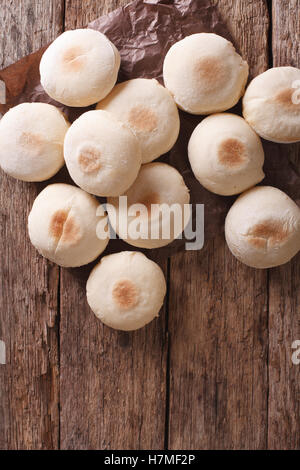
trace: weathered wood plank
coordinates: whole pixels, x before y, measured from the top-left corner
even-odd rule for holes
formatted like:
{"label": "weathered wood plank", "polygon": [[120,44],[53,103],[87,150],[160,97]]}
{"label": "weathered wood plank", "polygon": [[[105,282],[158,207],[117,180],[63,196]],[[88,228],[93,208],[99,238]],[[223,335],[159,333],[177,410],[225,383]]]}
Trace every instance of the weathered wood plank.
{"label": "weathered wood plank", "polygon": [[268,56],[268,38],[269,18],[266,0],[243,1],[227,0],[225,2],[221,0],[211,0],[212,4],[216,5],[224,22],[227,26],[238,50],[247,60],[249,64],[249,71],[250,79],[268,68],[269,57]]}
{"label": "weathered wood plank", "polygon": [[[7,365],[0,365],[0,449],[48,449],[59,448],[59,413],[58,408],[59,386],[58,333],[57,316],[57,296],[59,269],[38,256],[27,237],[27,215],[35,197],[41,189],[40,184],[28,184],[7,177],[2,171],[0,177],[1,253],[0,274],[1,278],[0,305],[0,339],[6,343]],[[5,66],[53,39],[62,30],[62,1],[53,2],[46,0],[35,2],[30,0],[18,1],[0,0],[0,65]]]}
{"label": "weathered wood plank", "polygon": [[130,2],[127,0],[104,0],[96,2],[93,0],[85,0],[83,3],[82,0],[65,0],[65,9],[66,13],[65,22],[65,29],[71,29],[80,28],[88,25],[88,23],[102,15],[106,14],[118,7],[128,4]]}
{"label": "weathered wood plank", "polygon": [[[266,367],[268,349],[267,280],[265,272],[251,270],[237,263],[227,251],[221,234],[214,242],[208,242],[204,252],[176,255],[171,259],[170,320],[171,347],[170,354],[170,419],[169,448],[299,448],[300,442],[299,417],[299,366],[291,364],[291,343],[300,337],[298,285],[300,278],[299,256],[289,265],[270,271],[269,354],[270,358],[269,377]],[[83,270],[63,270],[61,295],[62,405],[61,439],[63,448],[163,448],[166,384],[166,332],[164,315],[142,331],[131,334],[115,332],[101,325],[85,304],[85,282],[89,269]],[[16,182],[1,173],[0,205],[2,244],[0,275],[2,280],[0,295],[0,338],[6,342],[8,365],[0,365],[0,448],[57,448],[59,444],[57,304],[58,268],[41,259],[30,246],[26,233],[26,216],[41,186]],[[45,44],[62,31],[63,1],[0,0],[0,63],[4,66]],[[252,77],[267,67],[267,21],[265,1],[241,2],[212,0],[217,4],[241,50],[249,60]],[[273,0],[273,49],[274,65],[299,65],[299,0]],[[122,2],[106,0],[101,2],[66,0],[66,28],[80,27]],[[299,146],[282,147],[283,156],[299,162]],[[267,380],[271,384],[267,411]]]}
{"label": "weathered wood plank", "polygon": [[0,0],[0,19],[1,23],[0,44],[0,55],[1,59],[0,66],[2,68],[11,64],[25,55],[35,51],[46,44],[53,39],[62,31],[63,25],[64,0],[58,0],[54,2],[50,0],[22,0],[22,2],[15,0]]}
{"label": "weathered wood plank", "polygon": [[[300,295],[299,291],[300,279],[300,256],[298,255],[292,262],[282,267],[270,270],[269,305],[269,402],[268,446],[272,449],[299,449],[300,445],[300,366],[293,364],[291,359],[293,351],[291,348],[293,341],[300,338]],[[300,41],[300,0],[273,0],[273,29],[272,34],[273,42],[272,46],[274,66],[289,65],[300,67],[299,45]],[[289,158],[298,168],[300,175],[300,144],[285,146],[278,146],[283,158]]]}
{"label": "weathered wood plank", "polygon": [[[225,246],[224,234],[220,234],[214,241],[207,240],[205,249],[200,253],[189,252],[171,257],[169,323],[170,345],[170,380],[169,449],[203,449],[264,449],[267,444],[267,392],[268,388],[267,365],[268,341],[267,284],[267,272],[247,268],[233,258]],[[268,65],[267,40],[268,30],[268,16],[266,3],[262,1],[243,2],[214,0],[226,22],[239,49],[250,63],[252,76],[266,69]]]}
{"label": "weathered wood plank", "polygon": [[81,269],[77,276],[76,271],[64,270],[62,274],[61,293],[61,449],[162,449],[164,442],[166,355],[165,315],[163,311],[160,317],[146,327],[136,332],[118,332],[102,325],[87,306],[85,295],[85,283],[91,267],[87,267],[85,277]]}
{"label": "weathered wood plank", "polygon": [[[61,445],[62,449],[140,449],[162,449],[164,445],[166,389],[166,361],[167,339],[165,326],[166,320],[164,310],[159,318],[143,329],[132,333],[117,332],[104,326],[96,318],[88,307],[85,296],[85,283],[91,267],[84,270],[62,270],[61,277]],[[126,2],[87,2],[81,7],[82,2],[67,0],[65,29],[83,26],[109,9]],[[166,262],[162,267],[166,270]]]}
{"label": "weathered wood plank", "polygon": [[300,0],[273,0],[272,5],[272,41],[273,63],[274,66],[286,66],[290,65],[296,67],[300,66],[299,48],[300,38],[300,27],[299,23],[300,7]]}

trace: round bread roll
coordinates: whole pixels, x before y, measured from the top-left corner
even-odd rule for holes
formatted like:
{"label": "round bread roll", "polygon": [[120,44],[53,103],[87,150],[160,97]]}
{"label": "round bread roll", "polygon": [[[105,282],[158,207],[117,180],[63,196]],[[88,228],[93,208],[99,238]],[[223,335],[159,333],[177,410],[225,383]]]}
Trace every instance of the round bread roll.
{"label": "round bread roll", "polygon": [[77,267],[89,263],[98,257],[104,250],[108,243],[107,217],[101,214],[97,215],[99,203],[95,198],[76,187],[66,184],[53,184],[46,187],[37,197],[34,202],[28,218],[28,227],[30,240],[41,255],[61,266],[70,267]]}
{"label": "round bread roll", "polygon": [[300,141],[300,69],[293,67],[278,67],[272,68],[261,74],[252,80],[247,89],[243,99],[243,115],[246,120],[261,137],[274,142],[283,143],[290,143]]}
{"label": "round bread roll", "polygon": [[123,193],[132,185],[138,174],[141,164],[141,152],[138,140],[128,126],[118,120],[110,113],[100,110],[94,110],[83,114],[72,124],[66,135],[64,145],[64,155],[67,167],[72,178],[78,186],[90,193],[100,196],[117,196]]}
{"label": "round bread roll", "polygon": [[260,139],[242,117],[232,114],[224,113],[209,116],[202,121],[195,129],[190,139],[188,146],[188,153],[191,166],[194,174],[197,179],[204,187],[210,191],[220,195],[233,195],[244,191],[260,182],[265,176],[262,169],[264,161],[264,152]]}
{"label": "round bread roll", "polygon": [[235,257],[246,265],[257,268],[269,268],[283,264],[289,261],[300,249],[300,208],[283,192],[276,188],[267,186],[259,186],[251,189],[242,194],[235,202],[227,214],[225,225],[225,234],[227,243],[230,250]]}
{"label": "round bread roll", "polygon": [[[151,163],[143,165],[135,182],[121,198],[108,198],[107,210],[110,223],[115,232],[124,240],[131,245],[142,248],[156,248],[164,246],[170,243],[182,233],[190,218],[189,206],[184,207],[185,204],[189,204],[189,192],[180,173],[174,168],[164,163]],[[128,197],[125,201],[123,196]]]}
{"label": "round bread roll", "polygon": [[179,133],[180,123],[178,111],[175,103],[169,91],[161,85],[154,79],[148,79],[138,78],[121,83],[115,86],[112,92],[102,101],[97,105],[97,109],[103,109],[113,113],[119,119],[126,123],[134,132],[138,138],[141,146],[143,163],[147,163],[152,161],[170,150],[176,142]]}
{"label": "round bread roll", "polygon": [[110,327],[121,330],[128,331],[139,329],[147,324],[157,317],[162,306],[166,292],[166,284],[163,272],[159,266],[154,262],[150,260],[143,254],[139,252],[134,252],[125,251],[103,257],[100,262],[92,271],[87,282],[87,300],[90,307],[97,317],[105,324]]}
{"label": "round bread roll", "polygon": [[112,42],[103,34],[97,31],[90,29],[78,29],[76,30],[66,31],[50,44],[41,58],[40,67],[41,84],[50,97],[67,106],[82,107],[91,105],[104,98],[111,90],[116,83],[118,72],[120,65],[120,54]]}
{"label": "round bread roll", "polygon": [[209,114],[226,110],[235,105],[243,94],[248,76],[248,65],[236,51],[231,43],[222,37],[212,33],[201,33],[188,36],[173,45],[166,55],[163,66],[163,77],[166,88],[170,90],[178,106],[182,109],[192,114]]}
{"label": "round bread roll", "polygon": [[0,166],[7,174],[15,178],[25,181],[42,181],[48,179],[58,172],[60,168],[64,165],[63,148],[64,137],[69,125],[63,115],[56,107],[49,104],[41,103],[22,103],[10,109],[3,117],[0,122]]}

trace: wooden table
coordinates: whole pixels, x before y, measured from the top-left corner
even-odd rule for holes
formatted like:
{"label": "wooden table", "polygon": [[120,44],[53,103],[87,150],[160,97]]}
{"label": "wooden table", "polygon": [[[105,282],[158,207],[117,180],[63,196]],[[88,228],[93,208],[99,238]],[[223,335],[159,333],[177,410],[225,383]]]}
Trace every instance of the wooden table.
{"label": "wooden table", "polygon": [[[168,300],[160,318],[142,330],[129,334],[115,331],[103,326],[90,311],[85,301],[85,283],[88,271],[61,269],[41,258],[29,243],[26,230],[26,218],[33,201],[42,186],[19,182],[1,173],[0,209],[1,221],[1,291],[0,338],[6,343],[7,365],[0,365],[0,448],[9,449],[181,449],[295,449],[300,447],[300,365],[292,365],[292,342],[300,337],[300,255],[285,266],[270,270],[252,270],[236,261],[225,246],[223,233],[207,241],[203,250],[175,255],[163,265],[168,281]],[[244,56],[249,61],[252,77],[273,65],[300,65],[300,0],[251,0],[211,0],[217,5]],[[126,2],[122,0],[35,0],[0,0],[0,67],[5,66],[48,43],[65,29],[76,28]],[[300,161],[299,145],[280,148],[285,159],[287,151],[297,165]]]}

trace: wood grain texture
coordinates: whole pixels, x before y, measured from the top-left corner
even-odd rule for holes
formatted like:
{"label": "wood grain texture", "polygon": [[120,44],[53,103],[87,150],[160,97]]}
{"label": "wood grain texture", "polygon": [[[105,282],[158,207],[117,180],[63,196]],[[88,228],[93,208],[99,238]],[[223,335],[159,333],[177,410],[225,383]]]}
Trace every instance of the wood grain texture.
{"label": "wood grain texture", "polygon": [[251,1],[245,0],[228,0],[224,1],[220,0],[211,0],[212,4],[216,5],[220,14],[230,33],[240,54],[244,57],[246,57],[249,64],[249,73],[250,79],[268,68],[269,59],[268,56],[268,38],[269,18],[267,4],[266,0],[255,0]]}
{"label": "wood grain texture", "polygon": [[[272,17],[272,52],[273,66],[289,66],[300,67],[300,56],[299,52],[300,36],[300,0],[273,0]],[[300,144],[292,144],[290,145],[281,145],[279,148],[283,154],[287,155],[290,160],[297,168],[300,175]]]}
{"label": "wood grain texture", "polygon": [[[166,353],[167,349],[166,320],[164,310],[159,318],[143,329],[133,333],[117,332],[101,324],[88,307],[85,294],[85,283],[91,267],[86,269],[86,276],[82,276],[82,269],[76,274],[76,270],[62,270],[61,278],[61,449],[162,449],[164,445],[166,393]],[[112,9],[128,2],[87,2],[81,7],[82,2],[67,0],[65,23],[66,29],[84,26],[91,20]],[[166,273],[166,262],[160,265]]]}
{"label": "wood grain texture", "polygon": [[81,1],[83,0],[65,0],[66,9],[65,7],[66,14],[65,17],[65,29],[70,29],[79,28],[87,25],[91,21],[97,18],[102,15],[106,14],[118,7],[128,4],[130,2],[127,0],[103,0],[99,1],[89,0]]}
{"label": "wood grain texture", "polygon": [[[291,358],[293,350],[291,348],[293,341],[300,339],[300,295],[299,291],[300,279],[300,255],[298,254],[291,262],[284,266],[270,270],[269,301],[269,391],[269,401],[268,446],[272,449],[300,449],[300,367],[292,363]],[[273,23],[272,38],[273,66],[280,66],[290,65],[300,67],[299,45],[300,41],[300,0],[273,0]],[[300,175],[300,144],[277,146],[283,158],[289,158],[298,169]]]}
{"label": "wood grain texture", "polygon": [[[169,329],[170,341],[170,400],[169,423],[169,449],[265,449],[267,444],[268,375],[267,368],[268,343],[267,272],[254,270],[244,266],[232,257],[225,245],[224,234],[220,234],[214,241],[207,240],[205,250],[198,253],[182,253],[171,258],[170,281]],[[250,64],[252,76],[268,68],[267,40],[268,36],[268,14],[265,2],[259,0],[250,2],[214,1],[227,24],[238,48]]]}
{"label": "wood grain texture", "polygon": [[[165,442],[170,449],[231,449],[296,449],[300,447],[300,367],[291,363],[291,343],[300,337],[300,264],[299,255],[288,265],[268,271],[252,270],[237,262],[226,249],[223,233],[212,241],[207,240],[203,252],[174,255],[170,261],[169,298],[159,318],[142,330],[131,333],[117,332],[102,325],[88,308],[85,297],[85,283],[91,267],[72,270],[63,269],[59,280],[59,268],[42,259],[31,246],[27,236],[26,219],[33,201],[44,185],[23,183],[7,177],[2,171],[0,177],[1,256],[0,337],[6,343],[7,365],[0,365],[0,449],[135,449],[139,448],[162,449]],[[64,29],[81,27],[102,14],[129,2],[125,0],[56,0],[0,0],[0,67],[5,66],[46,44]],[[249,60],[251,77],[268,68],[268,14],[266,0],[212,0],[225,20],[239,50]],[[299,22],[300,0],[273,0],[272,47],[274,65],[300,65],[298,52],[300,39]],[[300,145],[278,146],[283,158],[288,158],[300,169]],[[167,273],[167,263],[162,263],[163,270]]]}
{"label": "wood grain texture", "polygon": [[[171,259],[169,326],[170,342],[170,411],[169,448],[174,449],[266,449],[267,427],[267,348],[268,344],[267,273],[262,271],[254,271],[242,265],[233,258],[224,244],[223,234],[208,243],[204,253],[189,253],[181,254]],[[186,281],[182,283],[182,272]]]}
{"label": "wood grain texture", "polygon": [[82,269],[76,276],[76,270],[66,270],[62,273],[61,294],[61,449],[162,449],[164,444],[166,385],[166,360],[167,338],[165,332],[165,312],[161,312],[160,318],[141,330],[129,333],[113,330],[103,325],[95,316],[89,308],[86,301],[85,290],[86,279],[91,269],[87,268],[86,276],[82,276]]}
{"label": "wood grain texture", "polygon": [[[27,235],[27,216],[35,197],[41,189],[40,185],[24,183],[8,177],[2,171],[0,177],[1,255],[0,272],[1,280],[0,303],[0,339],[6,342],[7,364],[0,367],[0,449],[48,449],[59,448],[59,371],[57,317],[57,294],[59,269],[39,256],[31,245]],[[4,66],[47,43],[62,31],[62,2],[42,1],[34,2],[27,0],[23,2],[0,0],[0,63]]]}
{"label": "wood grain texture", "polygon": [[0,67],[2,68],[10,64],[45,45],[62,31],[63,25],[64,0],[21,0],[0,0],[0,22],[1,26],[0,39]]}
{"label": "wood grain texture", "polygon": [[299,67],[300,65],[299,47],[300,39],[300,17],[300,0],[273,0],[272,5],[272,41],[273,63],[274,66],[290,66]]}

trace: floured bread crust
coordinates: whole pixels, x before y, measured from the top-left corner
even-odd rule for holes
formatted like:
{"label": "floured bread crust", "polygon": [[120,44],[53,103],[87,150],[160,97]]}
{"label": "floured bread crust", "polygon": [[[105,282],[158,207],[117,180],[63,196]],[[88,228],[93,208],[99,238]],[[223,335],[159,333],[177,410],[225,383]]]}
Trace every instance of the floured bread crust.
{"label": "floured bread crust", "polygon": [[179,132],[180,123],[178,111],[173,98],[168,90],[159,84],[157,80],[144,79],[140,78],[131,80],[118,84],[108,96],[97,105],[97,109],[102,109],[111,112],[119,119],[129,125],[139,140],[141,147],[143,164],[152,161],[170,150],[176,142]]}
{"label": "floured bread crust", "polygon": [[99,110],[93,110],[83,114],[72,124],[66,135],[64,146],[64,156],[70,175],[77,185],[89,193],[99,196],[116,196],[122,194],[132,185],[138,174],[141,164],[141,151],[138,139],[128,126],[115,118],[110,112]]}
{"label": "floured bread crust", "polygon": [[92,196],[86,193],[79,188],[66,184],[53,184],[46,187],[37,197],[34,202],[28,218],[28,224],[29,236],[32,243],[41,255],[61,266],[70,267],[76,267],[89,263],[98,257],[104,250],[108,243],[108,232],[106,232],[105,237],[101,238],[97,234],[97,227],[98,223],[107,224],[107,220],[106,216],[98,216],[97,211],[99,204],[97,200]]}
{"label": "floured bread crust", "polygon": [[[135,182],[123,196],[127,196],[127,209],[121,204],[119,198],[108,198],[108,204],[107,209],[111,225],[117,234],[128,243],[134,246],[144,248],[156,248],[164,246],[170,243],[182,233],[189,220],[190,214],[188,206],[184,212],[184,205],[189,203],[190,198],[188,190],[180,173],[173,167],[164,163],[156,163],[143,164]],[[174,213],[179,214],[178,219],[180,224],[177,225],[173,222],[172,215],[170,220],[168,209],[174,206]],[[133,238],[128,229],[137,226],[137,233]],[[164,209],[164,205],[167,210],[164,214],[160,209],[160,205]]]}
{"label": "floured bread crust", "polygon": [[100,262],[92,271],[87,282],[87,300],[92,310],[99,319],[105,324],[113,328],[126,331],[135,330],[144,326],[157,317],[162,306],[166,292],[166,283],[162,270],[157,264],[150,260],[143,254],[139,252],[134,252],[124,251],[118,253],[103,257]]}
{"label": "floured bread crust", "polygon": [[10,109],[3,117],[0,122],[0,166],[6,173],[15,178],[25,181],[43,181],[50,178],[59,171],[64,164],[63,149],[64,138],[69,126],[63,114],[54,106],[44,103],[23,103]]}
{"label": "floured bread crust", "polygon": [[243,99],[243,115],[246,120],[260,136],[267,140],[280,143],[291,143],[300,141],[300,69],[293,67],[277,67],[268,70],[252,80],[247,89]]}
{"label": "floured bread crust", "polygon": [[83,107],[91,105],[104,98],[111,90],[116,83],[118,72],[120,65],[120,54],[116,48],[105,35],[97,31],[90,29],[78,29],[67,31],[60,35],[47,49],[43,55],[40,64],[41,84],[50,97],[63,104],[69,106]]}
{"label": "floured bread crust", "polygon": [[260,139],[245,120],[239,116],[228,113],[218,113],[210,116],[204,119],[195,129],[190,139],[188,146],[188,153],[190,162],[194,175],[203,186],[210,191],[222,195],[233,195],[242,192],[260,182],[265,176],[263,171],[264,157],[264,151]]}
{"label": "floured bread crust", "polygon": [[248,65],[235,50],[232,43],[222,37],[212,33],[198,33],[186,37],[172,46],[166,55],[163,66],[163,76],[165,85],[174,97],[175,101],[180,108],[192,114],[209,114],[227,110],[236,104],[241,96],[243,95],[248,76]]}
{"label": "floured bread crust", "polygon": [[268,268],[280,265],[286,263],[300,251],[300,208],[284,193],[277,188],[266,186],[258,186],[247,191],[240,196],[235,202],[228,213],[225,224],[225,235],[228,246],[234,256],[246,265],[257,268]]}

